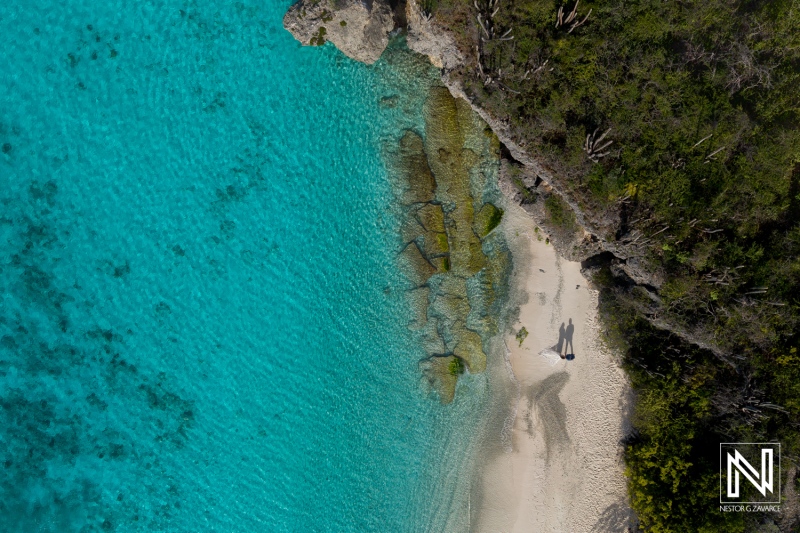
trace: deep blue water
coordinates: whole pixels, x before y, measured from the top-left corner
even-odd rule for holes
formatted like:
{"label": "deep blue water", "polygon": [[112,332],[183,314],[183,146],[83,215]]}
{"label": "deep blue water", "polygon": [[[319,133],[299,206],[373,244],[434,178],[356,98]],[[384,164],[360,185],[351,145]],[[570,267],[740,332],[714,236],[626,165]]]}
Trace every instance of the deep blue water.
{"label": "deep blue water", "polygon": [[[405,325],[409,317],[395,260],[397,230],[383,153],[408,127],[420,128],[425,85],[436,76],[404,56],[369,67],[350,61],[332,47],[301,48],[280,25],[288,2],[11,1],[0,4],[0,251],[0,531],[140,531],[198,532],[441,531],[445,521],[465,512],[464,475],[486,385],[483,378],[464,379],[456,403],[443,407],[421,383],[417,363],[424,353]],[[399,106],[380,106],[381,98],[398,95]]]}

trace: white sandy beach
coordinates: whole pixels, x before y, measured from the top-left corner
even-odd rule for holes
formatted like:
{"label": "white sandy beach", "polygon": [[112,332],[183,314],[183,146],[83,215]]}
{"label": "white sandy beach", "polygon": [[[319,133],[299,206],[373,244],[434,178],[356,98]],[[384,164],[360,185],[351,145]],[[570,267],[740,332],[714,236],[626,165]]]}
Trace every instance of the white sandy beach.
{"label": "white sandy beach", "polygon": [[[541,233],[536,232],[534,222],[519,206],[512,204],[507,208],[502,227],[515,254],[515,269],[512,281],[521,303],[518,323],[505,339],[508,356],[504,379],[510,380],[506,414],[508,421],[504,445],[489,444],[486,462],[479,470],[473,488],[471,531],[478,532],[553,532],[626,531],[629,516],[620,441],[626,430],[630,394],[624,374],[600,340],[597,322],[597,291],[590,289],[580,271],[580,264],[560,259]],[[553,352],[540,353],[558,344],[561,323],[567,328],[571,319],[574,326],[574,360],[563,359]],[[524,326],[528,335],[521,347],[513,334]],[[488,440],[503,441],[493,434]]]}

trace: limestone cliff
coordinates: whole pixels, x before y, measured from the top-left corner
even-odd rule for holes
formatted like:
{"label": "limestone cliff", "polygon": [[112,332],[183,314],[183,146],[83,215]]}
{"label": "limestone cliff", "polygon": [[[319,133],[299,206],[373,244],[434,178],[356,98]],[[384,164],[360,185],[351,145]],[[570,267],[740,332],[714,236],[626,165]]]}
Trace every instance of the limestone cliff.
{"label": "limestone cliff", "polygon": [[385,0],[373,0],[369,2],[363,2],[356,0],[302,0],[290,8],[284,17],[283,25],[299,41],[304,45],[321,45],[329,41],[350,58],[370,65],[378,60],[388,44],[388,35],[393,29],[395,24],[392,9]]}

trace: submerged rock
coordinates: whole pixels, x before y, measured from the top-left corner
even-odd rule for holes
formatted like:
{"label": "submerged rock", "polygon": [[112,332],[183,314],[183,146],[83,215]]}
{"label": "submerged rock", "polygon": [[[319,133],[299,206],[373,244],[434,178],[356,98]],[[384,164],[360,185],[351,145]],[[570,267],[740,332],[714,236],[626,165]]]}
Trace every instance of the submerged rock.
{"label": "submerged rock", "polygon": [[503,210],[490,203],[485,203],[475,217],[474,232],[482,238],[492,232],[501,222],[503,214]]}
{"label": "submerged rock", "polygon": [[407,291],[407,296],[412,314],[412,319],[409,323],[409,328],[413,330],[421,329],[426,326],[428,321],[427,316],[427,312],[430,289],[424,285]]}
{"label": "submerged rock", "polygon": [[[428,316],[428,320],[425,326],[422,330],[422,346],[427,354],[441,354],[446,353],[447,350],[444,341],[439,333],[440,322],[436,317]],[[426,306],[426,313],[428,308]]]}
{"label": "submerged rock", "polygon": [[[425,256],[429,261],[433,262],[434,259],[443,259],[448,253],[449,247],[446,233],[427,232],[422,233],[422,249]],[[446,271],[446,269],[436,269],[442,271]]]}
{"label": "submerged rock", "polygon": [[444,213],[441,205],[427,204],[416,211],[416,218],[425,230],[432,232],[445,233],[444,217]]}
{"label": "submerged rock", "polygon": [[[493,247],[491,234],[500,222],[504,212],[486,198],[487,176],[483,163],[498,157],[494,134],[485,135],[486,125],[477,119],[468,102],[453,97],[445,87],[433,86],[425,104],[425,137],[409,130],[402,136],[394,160],[400,178],[393,184],[397,201],[403,208],[400,233],[402,246],[398,256],[401,268],[411,285],[407,293],[413,312],[409,327],[420,331],[423,345],[429,356],[421,362],[421,367],[432,386],[438,390],[444,403],[452,402],[458,377],[467,369],[473,373],[483,372],[487,366],[482,336],[496,332],[496,323],[492,313],[496,282],[504,276],[508,256]],[[284,18],[284,26],[303,44],[320,45],[329,40],[351,58],[368,64],[376,61],[388,45],[388,35],[395,26],[392,9],[386,0],[375,0],[363,3],[355,0],[302,0],[291,8]],[[422,16],[416,3],[411,0],[405,9],[409,25],[409,40],[419,44],[420,32],[425,33],[429,20]],[[381,98],[380,105],[387,108],[397,106],[397,97],[393,95]],[[428,56],[443,56],[438,48]]]}
{"label": "submerged rock", "polygon": [[[505,270],[506,256],[499,252],[489,235],[500,221],[503,211],[484,199],[487,194],[486,163],[497,156],[492,137],[484,135],[485,125],[477,119],[467,104],[454,99],[443,86],[435,86],[430,89],[425,106],[425,136],[406,130],[393,157],[397,178],[393,183],[395,195],[402,208],[401,221],[402,250],[400,254],[401,267],[414,288],[408,291],[409,303],[414,309],[410,327],[420,331],[422,344],[428,355],[421,363],[421,369],[444,403],[452,402],[458,378],[463,372],[480,373],[486,369],[487,357],[483,349],[483,334],[491,335],[498,330],[492,316],[495,282]],[[495,266],[486,253],[503,263]]]}
{"label": "submerged rock", "polygon": [[474,125],[472,112],[466,103],[453,98],[445,87],[433,87],[426,102],[426,127],[425,152],[434,156],[429,158],[429,164],[436,181],[436,200],[451,207],[445,214],[444,221],[450,244],[450,259],[452,272],[457,276],[469,277],[481,270],[486,264],[486,258],[482,252],[480,240],[472,229],[474,216],[474,200],[471,188],[470,169],[478,160],[474,152],[466,147],[467,130]]}
{"label": "submerged rock", "polygon": [[400,230],[403,246],[418,239],[422,235],[426,233],[425,229],[414,217],[408,216],[402,222]]}
{"label": "submerged rock", "polygon": [[483,372],[486,368],[486,356],[483,350],[481,337],[475,332],[464,328],[458,332],[457,337],[458,341],[453,353],[465,362],[471,373],[478,373]]}
{"label": "submerged rock", "polygon": [[428,280],[436,271],[435,267],[426,259],[416,244],[412,242],[405,247],[399,254],[402,263],[405,263],[402,268],[403,272],[415,286],[420,286],[425,284]]}
{"label": "submerged rock", "polygon": [[421,137],[413,131],[407,131],[401,139],[399,145],[400,149],[398,157],[398,164],[400,172],[403,177],[402,190],[398,196],[402,205],[409,205],[417,203],[428,203],[433,201],[436,188],[436,182],[429,165],[424,148],[424,143]]}
{"label": "submerged rock", "polygon": [[463,373],[464,369],[463,362],[458,358],[452,355],[444,356],[434,355],[420,362],[420,366],[431,387],[438,391],[440,398],[443,403],[450,403],[454,399],[458,376]]}
{"label": "submerged rock", "polygon": [[330,40],[337,48],[350,58],[370,65],[378,60],[390,41],[388,35],[394,28],[394,16],[389,3],[384,0],[373,0],[369,2],[362,2],[355,0],[301,0],[289,9],[283,20],[283,26],[299,41],[304,45],[321,45]]}

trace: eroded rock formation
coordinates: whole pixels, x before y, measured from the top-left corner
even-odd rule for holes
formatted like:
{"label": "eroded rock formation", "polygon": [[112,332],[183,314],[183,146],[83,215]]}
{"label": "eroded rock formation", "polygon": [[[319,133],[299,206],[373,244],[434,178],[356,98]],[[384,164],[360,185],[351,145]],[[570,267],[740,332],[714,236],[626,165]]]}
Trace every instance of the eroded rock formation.
{"label": "eroded rock formation", "polygon": [[363,2],[356,0],[302,0],[291,7],[284,17],[283,25],[299,41],[304,45],[321,45],[329,40],[348,57],[367,64],[371,64],[378,60],[388,44],[388,35],[393,29],[395,24],[392,9],[385,0],[373,0],[369,2]]}
{"label": "eroded rock formation", "polygon": [[487,181],[478,164],[487,157],[497,161],[499,157],[499,144],[465,102],[455,100],[444,86],[431,89],[425,108],[426,123],[424,136],[408,130],[401,139],[394,158],[398,176],[394,183],[395,196],[404,209],[401,230],[402,247],[398,257],[402,269],[409,282],[408,299],[414,314],[409,326],[422,332],[424,346],[429,356],[421,362],[421,368],[432,386],[438,391],[443,402],[450,402],[454,398],[458,377],[466,371],[478,374],[486,369],[485,339],[497,330],[497,325],[489,310],[495,298],[495,289],[508,259],[502,246],[492,246],[493,230],[500,221],[503,211],[484,199]]}

